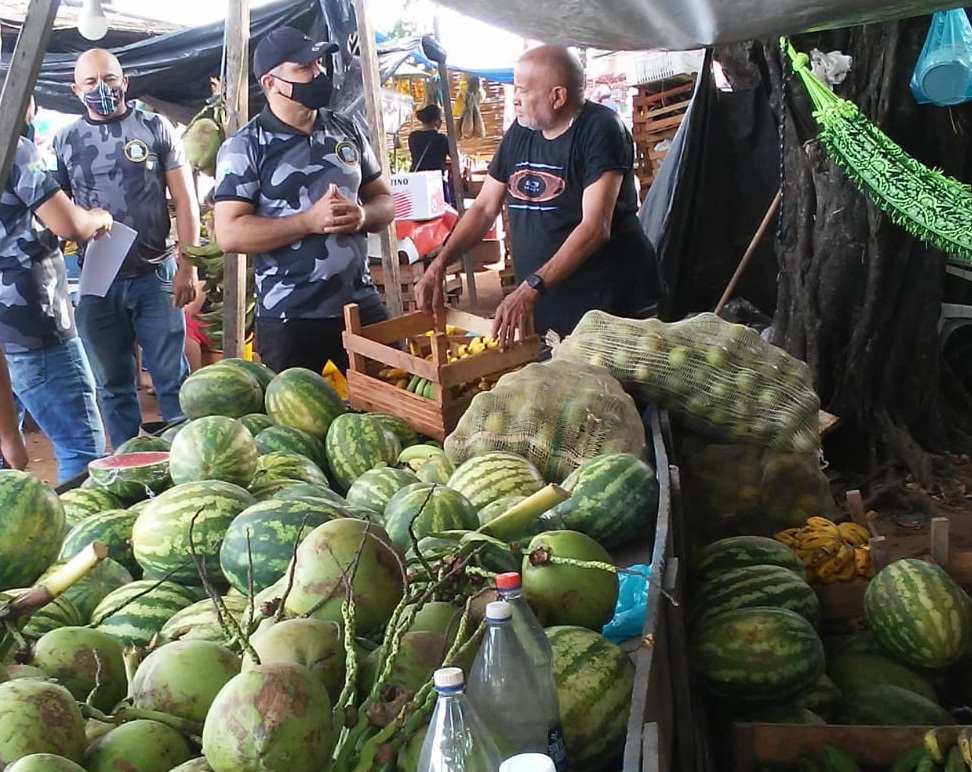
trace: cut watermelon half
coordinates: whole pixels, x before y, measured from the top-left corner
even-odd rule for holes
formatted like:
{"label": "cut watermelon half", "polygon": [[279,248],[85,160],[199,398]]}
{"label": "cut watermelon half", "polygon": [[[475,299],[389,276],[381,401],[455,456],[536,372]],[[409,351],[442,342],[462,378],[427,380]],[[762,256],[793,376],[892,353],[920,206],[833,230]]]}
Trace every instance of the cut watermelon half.
{"label": "cut watermelon half", "polygon": [[127,503],[132,503],[157,494],[171,485],[171,479],[169,475],[169,451],[143,451],[109,456],[90,462],[88,466],[88,474],[96,485],[114,494]]}

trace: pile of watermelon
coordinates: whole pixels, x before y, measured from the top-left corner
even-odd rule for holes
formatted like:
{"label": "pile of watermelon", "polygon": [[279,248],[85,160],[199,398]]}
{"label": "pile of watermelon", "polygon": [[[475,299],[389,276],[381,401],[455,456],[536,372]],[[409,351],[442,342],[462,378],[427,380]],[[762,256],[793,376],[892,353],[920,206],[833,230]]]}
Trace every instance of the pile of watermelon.
{"label": "pile of watermelon", "polygon": [[[499,571],[521,571],[524,591],[550,635],[568,748],[576,769],[608,767],[623,743],[634,670],[628,658],[598,631],[613,617],[619,586],[608,549],[653,535],[659,495],[653,468],[643,460],[620,452],[588,459],[563,482],[571,497],[510,527],[509,510],[529,512],[548,484],[531,462],[510,452],[489,452],[454,467],[438,444],[422,440],[407,422],[391,414],[349,412],[327,380],[299,367],[276,374],[256,363],[229,358],[195,372],[185,382],[179,399],[187,420],[154,437],[138,437],[91,465],[84,485],[58,495],[31,475],[0,470],[0,496],[8,514],[0,540],[0,587],[26,587],[95,540],[106,544],[110,556],[22,627],[18,649],[1,650],[0,719],[0,762],[15,770],[116,769],[120,759],[147,772],[176,770],[351,769],[383,723],[370,720],[376,715],[416,715],[388,741],[399,750],[399,768],[407,771],[407,749],[429,708],[430,673],[450,655],[468,667],[482,604],[473,603]],[[82,702],[128,720],[84,727]],[[125,659],[130,648],[145,657],[128,682]],[[22,732],[3,732],[4,716],[23,716]],[[335,760],[331,758],[346,720],[352,722]]]}
{"label": "pile of watermelon", "polygon": [[[952,716],[956,668],[967,673],[972,619],[969,598],[950,576],[934,563],[912,558],[893,561],[870,580],[865,592],[864,609],[867,629],[853,634],[820,636],[818,596],[805,580],[805,567],[794,551],[773,539],[757,536],[737,536],[720,540],[703,548],[695,559],[687,619],[690,641],[688,657],[697,685],[706,695],[714,713],[726,720],[796,724],[939,725],[962,723]],[[968,689],[958,700],[968,700]]]}

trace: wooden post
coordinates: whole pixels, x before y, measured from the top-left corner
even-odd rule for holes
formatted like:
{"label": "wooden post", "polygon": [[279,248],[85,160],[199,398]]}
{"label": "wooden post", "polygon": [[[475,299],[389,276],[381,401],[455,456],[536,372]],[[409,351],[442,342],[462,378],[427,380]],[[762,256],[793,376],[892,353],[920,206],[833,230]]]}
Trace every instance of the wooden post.
{"label": "wooden post", "polygon": [[[371,144],[380,164],[382,173],[386,180],[390,179],[390,168],[381,102],[381,84],[373,26],[368,14],[367,0],[354,0],[354,5],[359,42],[362,77]],[[396,232],[393,222],[378,232],[384,281],[385,304],[391,317],[399,317],[403,313]]]}
{"label": "wooden post", "polygon": [[[229,0],[226,18],[224,43],[226,54],[225,82],[223,86],[226,100],[226,129],[228,137],[239,130],[248,120],[249,39],[250,33],[250,13],[249,0]],[[246,256],[239,254],[224,254],[224,323],[223,356],[229,358],[242,356],[245,342],[245,321],[247,298],[247,281]]]}
{"label": "wooden post", "polygon": [[[439,77],[442,91],[443,111],[446,123],[450,157],[452,161],[451,168],[451,181],[455,207],[460,217],[464,214],[464,200],[455,121],[452,110],[451,89],[451,83],[446,62],[443,60],[438,62]],[[475,279],[475,272],[472,256],[468,253],[464,253],[462,258],[466,276],[471,309],[475,312],[478,306],[478,300]]]}
{"label": "wooden post", "polygon": [[43,56],[47,49],[60,0],[31,0],[27,7],[26,15],[14,49],[0,95],[0,182],[8,179],[13,160],[18,137],[24,128],[26,110],[30,100],[42,62]]}

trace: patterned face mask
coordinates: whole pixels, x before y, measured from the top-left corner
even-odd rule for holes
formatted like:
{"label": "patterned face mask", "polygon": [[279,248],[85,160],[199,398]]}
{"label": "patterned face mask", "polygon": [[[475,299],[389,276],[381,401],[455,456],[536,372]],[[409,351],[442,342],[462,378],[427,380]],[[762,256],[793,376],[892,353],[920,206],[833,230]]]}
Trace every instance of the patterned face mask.
{"label": "patterned face mask", "polygon": [[123,89],[111,87],[100,80],[96,87],[87,93],[80,95],[80,99],[89,109],[102,116],[111,116],[116,112],[124,97]]}

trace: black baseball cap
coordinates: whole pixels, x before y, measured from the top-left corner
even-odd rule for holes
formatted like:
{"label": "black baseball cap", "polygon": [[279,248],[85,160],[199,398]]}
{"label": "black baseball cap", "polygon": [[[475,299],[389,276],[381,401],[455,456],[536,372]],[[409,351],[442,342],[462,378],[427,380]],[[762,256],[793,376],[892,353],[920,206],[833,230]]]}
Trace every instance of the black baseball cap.
{"label": "black baseball cap", "polygon": [[336,44],[324,41],[316,42],[293,27],[283,26],[273,30],[260,40],[253,55],[253,71],[257,79],[284,62],[305,63],[314,61],[339,49]]}

